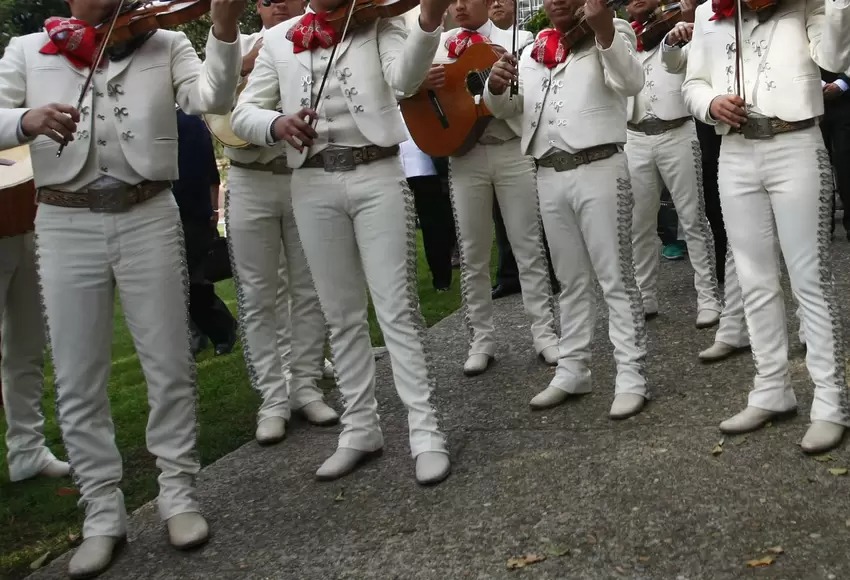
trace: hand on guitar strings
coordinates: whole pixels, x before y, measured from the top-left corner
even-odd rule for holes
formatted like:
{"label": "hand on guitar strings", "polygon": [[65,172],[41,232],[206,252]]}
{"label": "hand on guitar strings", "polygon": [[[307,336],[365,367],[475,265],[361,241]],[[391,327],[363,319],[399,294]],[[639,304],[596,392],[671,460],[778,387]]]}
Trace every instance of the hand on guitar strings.
{"label": "hand on guitar strings", "polygon": [[712,118],[736,128],[747,122],[746,110],[744,101],[740,96],[729,94],[716,96],[710,103],[709,113]]}
{"label": "hand on guitar strings", "polygon": [[491,93],[495,95],[502,95],[512,83],[517,80],[517,61],[515,57],[506,51],[497,62],[493,65],[488,78],[488,86]]}
{"label": "hand on guitar strings", "polygon": [[694,25],[682,22],[680,22],[666,35],[665,42],[668,46],[683,46],[692,40],[693,29]]}
{"label": "hand on guitar strings", "polygon": [[39,135],[43,135],[62,145],[66,145],[73,140],[77,125],[80,119],[80,113],[76,108],[70,105],[56,103],[52,103],[42,107],[31,109],[24,114],[21,120],[21,129],[25,136],[30,138]]}
{"label": "hand on guitar strings", "polygon": [[303,108],[295,114],[279,117],[274,123],[272,129],[273,136],[276,141],[284,140],[300,152],[303,152],[304,146],[309,147],[313,145],[314,140],[318,135],[314,128],[311,126],[312,120],[317,118],[317,112],[310,108]]}
{"label": "hand on guitar strings", "polygon": [[421,87],[424,90],[431,90],[440,89],[445,86],[446,76],[445,67],[442,65],[432,65],[426,78]]}

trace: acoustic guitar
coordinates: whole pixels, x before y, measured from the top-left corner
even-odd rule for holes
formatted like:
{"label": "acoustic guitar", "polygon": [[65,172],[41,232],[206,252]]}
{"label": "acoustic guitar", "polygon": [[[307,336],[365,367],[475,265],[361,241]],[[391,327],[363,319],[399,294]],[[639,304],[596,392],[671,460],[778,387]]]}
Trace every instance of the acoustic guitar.
{"label": "acoustic guitar", "polygon": [[11,149],[0,151],[0,238],[18,236],[34,231],[34,225],[37,207],[36,200],[36,190],[34,184],[29,145],[22,145]]}
{"label": "acoustic guitar", "polygon": [[492,114],[483,102],[483,95],[490,69],[499,60],[499,55],[489,43],[478,43],[468,47],[458,59],[445,65],[445,83],[442,88],[421,90],[409,98],[400,101],[400,109],[412,139],[423,152],[434,157],[461,156],[470,151],[483,133],[492,118]]}
{"label": "acoustic guitar", "polygon": [[[212,114],[204,114],[203,119],[214,139],[222,145],[226,147],[237,149],[248,148],[251,144],[235,135],[232,129],[231,119],[232,111],[224,115]],[[241,80],[236,93],[236,100],[247,85],[247,76]]]}

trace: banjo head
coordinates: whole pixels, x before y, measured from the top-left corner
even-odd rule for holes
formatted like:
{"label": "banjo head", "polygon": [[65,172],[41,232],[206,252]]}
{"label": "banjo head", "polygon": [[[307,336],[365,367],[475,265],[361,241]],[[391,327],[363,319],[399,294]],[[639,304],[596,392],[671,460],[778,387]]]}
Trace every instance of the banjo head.
{"label": "banjo head", "polygon": [[30,156],[29,145],[22,145],[17,147],[0,151],[0,189],[5,189],[17,186],[33,180],[33,173]]}

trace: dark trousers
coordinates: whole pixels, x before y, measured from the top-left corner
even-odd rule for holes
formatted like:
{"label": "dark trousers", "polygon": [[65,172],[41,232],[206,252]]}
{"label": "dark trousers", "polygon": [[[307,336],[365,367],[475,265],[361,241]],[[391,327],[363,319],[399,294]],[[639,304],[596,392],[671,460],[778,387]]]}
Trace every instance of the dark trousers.
{"label": "dark trousers", "polygon": [[725,263],[727,247],[727,239],[720,201],[718,186],[718,164],[721,141],[721,136],[717,135],[712,126],[696,121],[696,129],[701,151],[703,180],[703,192],[706,216],[709,222],[714,240],[718,282],[722,284],[725,278]]}
{"label": "dark trousers", "polygon": [[456,243],[456,234],[452,209],[447,182],[436,175],[411,177],[406,179],[414,195],[416,212],[422,232],[425,254],[432,276],[432,284],[435,289],[448,289],[452,284],[452,266],[451,262],[453,250]]}
{"label": "dark trousers", "polygon": [[227,344],[235,334],[236,321],[222,300],[216,295],[214,284],[205,278],[204,266],[214,237],[213,226],[207,221],[184,220],[183,225],[185,239],[187,263],[190,285],[190,301],[189,312],[191,321],[203,335],[207,336],[214,345]]}
{"label": "dark trousers", "polygon": [[[495,225],[495,237],[498,253],[498,259],[496,277],[496,285],[520,288],[518,267],[507,235],[505,226],[498,202],[494,195],[493,208],[493,218]],[[551,257],[547,239],[544,231],[542,231],[550,280],[554,291],[559,291],[560,287],[553,269]]]}
{"label": "dark trousers", "polygon": [[829,102],[825,108],[825,113],[821,123],[821,128],[825,144],[830,156],[830,160],[835,169],[835,186],[844,208],[843,224],[846,232],[850,232],[850,99],[843,97],[836,101]]}

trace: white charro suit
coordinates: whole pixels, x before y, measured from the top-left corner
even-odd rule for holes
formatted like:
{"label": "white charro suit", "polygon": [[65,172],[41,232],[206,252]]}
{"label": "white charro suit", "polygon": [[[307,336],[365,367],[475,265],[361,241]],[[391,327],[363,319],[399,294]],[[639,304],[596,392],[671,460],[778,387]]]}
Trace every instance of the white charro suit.
{"label": "white charro suit", "polygon": [[[86,515],[83,537],[126,535],[126,513],[119,485],[123,471],[109,411],[107,388],[111,363],[112,321],[116,288],[146,377],[150,406],[146,442],[160,469],[158,506],[163,520],[181,513],[200,511],[193,481],[200,467],[196,454],[196,401],[195,368],[190,349],[187,312],[188,290],[181,223],[174,198],[168,189],[122,213],[96,213],[89,210],[41,203],[36,220],[37,249],[50,346],[54,358],[59,422]],[[109,62],[94,76],[92,88],[83,103],[75,140],[67,145],[60,161],[56,159],[58,144],[41,135],[30,143],[35,185],[70,192],[156,181],[166,181],[178,178],[176,102],[187,114],[226,113],[232,104],[242,56],[238,43],[222,43],[210,35],[206,48],[207,61],[202,63],[183,32],[158,31],[131,55],[117,62]],[[54,102],[75,104],[88,70],[74,68],[63,56],[39,54],[49,37],[43,32],[12,39],[0,63],[0,149],[18,144],[18,124],[27,110]]]}
{"label": "white charro suit", "polygon": [[0,238],[0,331],[2,354],[0,365],[0,378],[2,382],[2,397],[7,424],[6,441],[9,477],[12,482],[24,480],[37,475],[56,458],[46,444],[44,434],[44,417],[42,413],[43,369],[45,342],[42,307],[40,299],[33,232],[22,235]]}
{"label": "white charro suit", "polygon": [[[368,453],[382,448],[383,442],[374,394],[375,366],[368,329],[366,289],[370,291],[391,359],[397,391],[408,411],[412,456],[428,451],[445,452],[445,438],[438,428],[433,402],[433,379],[426,362],[424,335],[416,285],[416,253],[414,204],[397,153],[344,171],[302,166],[324,154],[329,163],[351,148],[396,146],[407,138],[395,94],[413,94],[424,80],[439,40],[439,30],[426,34],[416,23],[408,34],[402,19],[385,19],[351,32],[338,47],[318,113],[316,143],[300,152],[286,144],[289,167],[295,168],[292,179],[292,203],[301,239],[331,334],[330,341],[339,388],[345,402],[339,446]],[[269,30],[255,67],[232,115],[234,132],[258,146],[271,142],[270,126],[281,115],[275,110],[280,102],[284,113],[293,114],[314,100],[332,50],[323,48],[296,53],[286,34],[298,21],[298,16]]]}
{"label": "white charro suit", "polygon": [[[510,243],[517,261],[525,310],[530,319],[534,348],[538,354],[546,348],[556,346],[558,339],[554,323],[554,308],[542,235],[534,172],[533,159],[520,153],[521,116],[506,120],[493,119],[473,149],[461,157],[450,157],[450,188],[458,235],[461,267],[461,288],[470,339],[468,356],[485,354],[492,357],[495,353],[496,343],[490,286],[490,263],[493,235],[492,211],[494,194],[499,203]],[[500,29],[488,20],[477,32],[494,44],[510,50],[513,42],[513,31]],[[451,62],[446,45],[463,28],[457,28],[443,33],[434,64]],[[531,32],[519,31],[516,46],[519,51],[533,40]]]}
{"label": "white charro suit", "polygon": [[[816,388],[810,418],[848,426],[843,339],[829,256],[831,209],[833,186],[829,159],[817,124],[764,139],[748,139],[709,116],[710,102],[718,95],[734,92],[735,57],[726,47],[734,46],[735,33],[732,19],[709,21],[712,14],[710,3],[698,7],[683,90],[687,106],[696,118],[715,125],[718,133],[724,135],[719,160],[719,188],[727,232],[743,294],[743,302],[757,369],[748,406],[778,412],[796,408],[796,398],[789,378],[784,304],[780,284],[779,263],[774,254],[774,230],[778,238],[800,309],[808,347],[807,366]],[[758,115],[790,122],[816,119],[824,113],[819,67],[836,71],[845,70],[850,60],[850,8],[845,0],[791,0],[781,3],[773,16],[761,24],[752,14],[744,14],[743,35],[745,50],[744,77],[750,122]]]}
{"label": "white charro suit", "polygon": [[559,151],[571,154],[612,143],[619,150],[613,155],[560,172],[550,167],[538,167],[537,178],[541,210],[556,273],[562,286],[560,297],[561,329],[559,366],[550,385],[573,394],[590,391],[590,359],[595,315],[594,272],[599,281],[609,310],[609,333],[617,365],[616,392],[647,396],[645,375],[646,335],[643,305],[635,279],[631,247],[631,230],[633,201],[626,158],[621,149],[626,140],[626,119],[627,97],[637,94],[644,85],[644,70],[635,56],[635,33],[627,22],[615,18],[616,32],[611,46],[601,51],[592,38],[572,50],[565,61],[551,69],[533,60],[528,48],[519,61],[520,97],[511,99],[508,91],[497,97],[488,90],[485,94],[486,105],[500,118],[510,118],[522,112],[522,151],[540,161]]}
{"label": "white charro suit", "polygon": [[[649,314],[658,312],[658,290],[657,285],[660,255],[660,241],[656,232],[661,189],[665,185],[671,194],[688,247],[689,258],[694,269],[694,283],[697,293],[697,306],[700,313],[707,311],[721,312],[721,304],[717,281],[713,237],[705,214],[702,184],[701,153],[694,123],[686,108],[681,92],[684,73],[671,74],[665,70],[662,60],[662,49],[660,45],[636,53],[643,66],[646,79],[642,92],[628,99],[629,130],[625,148],[635,200],[633,236],[636,276],[643,298],[645,311]],[[663,127],[663,132],[647,130],[647,123],[659,125],[659,121],[676,121],[678,126]]]}
{"label": "white charro suit", "polygon": [[[231,161],[226,195],[225,216],[235,284],[244,357],[250,382],[263,399],[257,417],[258,423],[270,417],[279,417],[289,421],[291,412],[324,397],[316,384],[322,375],[325,323],[295,222],[290,191],[291,171],[286,165],[282,144],[271,147],[250,145],[246,148],[225,148],[225,154]],[[263,31],[240,38],[243,54],[247,54],[267,31]],[[291,360],[282,361],[281,343],[283,338],[292,340]],[[292,317],[289,316],[289,295],[279,298],[282,285],[292,297]],[[289,378],[285,373],[286,362],[291,373]],[[292,328],[281,329],[284,324]]]}

